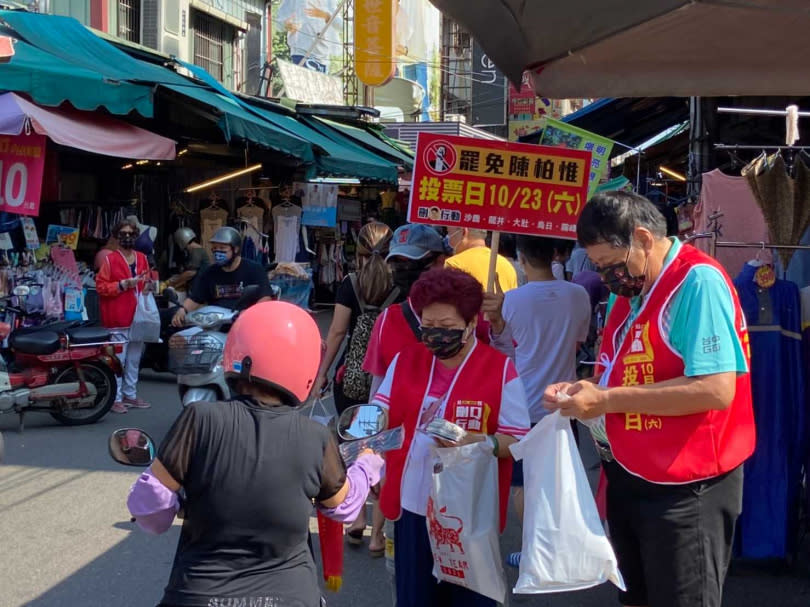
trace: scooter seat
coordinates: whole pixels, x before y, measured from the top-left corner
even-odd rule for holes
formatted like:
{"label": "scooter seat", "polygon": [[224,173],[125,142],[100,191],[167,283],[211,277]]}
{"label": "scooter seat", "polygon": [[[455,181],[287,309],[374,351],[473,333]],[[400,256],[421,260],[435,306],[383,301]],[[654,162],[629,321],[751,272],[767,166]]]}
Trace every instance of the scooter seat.
{"label": "scooter seat", "polygon": [[60,349],[60,338],[59,334],[53,331],[45,330],[41,331],[23,332],[16,332],[11,335],[9,342],[11,347],[18,352],[23,353],[37,355],[45,355],[54,353]]}
{"label": "scooter seat", "polygon": [[87,344],[91,344],[109,341],[110,337],[109,331],[105,327],[92,326],[88,327],[77,327],[66,330],[71,343],[76,345]]}

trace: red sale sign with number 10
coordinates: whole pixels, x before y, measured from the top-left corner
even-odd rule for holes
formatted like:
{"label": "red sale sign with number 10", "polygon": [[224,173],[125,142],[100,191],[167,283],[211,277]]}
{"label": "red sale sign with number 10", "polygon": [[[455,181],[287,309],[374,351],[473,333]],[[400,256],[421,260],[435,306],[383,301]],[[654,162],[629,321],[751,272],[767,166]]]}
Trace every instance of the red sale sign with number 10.
{"label": "red sale sign with number 10", "polygon": [[37,216],[39,211],[44,165],[45,161],[46,139],[44,135],[32,134],[28,135],[23,134],[15,136],[0,136],[0,210],[23,215]]}
{"label": "red sale sign with number 10", "polygon": [[477,139],[428,133],[419,133],[412,181],[409,216],[411,222],[576,239],[576,222],[587,200],[591,158],[590,152],[563,148]]}

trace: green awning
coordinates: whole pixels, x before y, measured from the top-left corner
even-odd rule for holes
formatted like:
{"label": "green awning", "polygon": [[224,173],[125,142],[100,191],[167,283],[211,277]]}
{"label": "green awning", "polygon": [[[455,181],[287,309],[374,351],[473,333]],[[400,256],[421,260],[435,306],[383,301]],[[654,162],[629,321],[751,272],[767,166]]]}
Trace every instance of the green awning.
{"label": "green awning", "polygon": [[372,130],[342,123],[319,117],[310,117],[305,119],[307,124],[329,136],[329,129],[334,129],[370,151],[393,163],[400,165],[407,170],[412,170],[414,159],[412,155],[407,154],[398,148],[391,145],[382,139]]}
{"label": "green awning", "polygon": [[[0,14],[0,20],[24,41],[70,64],[99,73],[108,78],[119,81],[142,82],[166,84],[191,84],[190,80],[167,68],[136,59],[96,35],[75,19],[68,17],[27,12],[2,10]],[[70,86],[69,81],[65,81],[64,86]]]}
{"label": "green awning", "polygon": [[92,111],[102,107],[113,114],[125,115],[135,111],[145,117],[153,117],[153,87],[107,79],[100,73],[71,64],[59,58],[21,41],[15,41],[15,53],[8,63],[0,63],[0,90],[26,94],[36,103],[47,106],[57,106],[68,101],[78,110]]}
{"label": "green awning", "polygon": [[321,153],[316,156],[316,168],[319,176],[328,177],[350,177],[387,182],[397,182],[398,170],[396,165],[380,157],[349,141],[338,141],[309,126],[295,117],[255,106],[256,111],[272,123],[307,140],[320,149]]}
{"label": "green awning", "polygon": [[217,125],[223,132],[227,141],[246,141],[259,146],[293,156],[306,163],[313,163],[315,159],[312,147],[308,141],[283,129],[276,128],[261,117],[250,112],[231,99],[203,87],[190,84],[186,86],[161,85],[165,88],[215,109],[221,114]]}

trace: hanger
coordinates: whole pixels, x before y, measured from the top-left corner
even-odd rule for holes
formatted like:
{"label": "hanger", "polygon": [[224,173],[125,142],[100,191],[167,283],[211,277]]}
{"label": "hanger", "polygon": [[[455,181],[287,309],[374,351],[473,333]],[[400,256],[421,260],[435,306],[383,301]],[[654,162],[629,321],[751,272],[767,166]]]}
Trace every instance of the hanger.
{"label": "hanger", "polygon": [[765,250],[765,243],[760,241],[760,248],[757,253],[754,259],[747,263],[753,267],[760,267],[765,265],[762,259],[762,255]]}

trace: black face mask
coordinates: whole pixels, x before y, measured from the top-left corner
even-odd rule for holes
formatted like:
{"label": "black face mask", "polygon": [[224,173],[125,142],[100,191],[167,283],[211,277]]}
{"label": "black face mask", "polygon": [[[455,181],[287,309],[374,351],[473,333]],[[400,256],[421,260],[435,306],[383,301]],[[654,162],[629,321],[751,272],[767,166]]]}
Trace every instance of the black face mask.
{"label": "black face mask", "polygon": [[132,249],[134,245],[135,241],[135,237],[132,235],[128,235],[124,236],[119,236],[118,241],[121,248],[126,249]]}
{"label": "black face mask", "polygon": [[394,285],[399,288],[400,292],[404,294],[408,294],[412,286],[419,278],[423,272],[423,268],[399,268],[394,270],[392,275]]}
{"label": "black face mask", "polygon": [[646,260],[644,271],[641,275],[636,277],[631,275],[626,264],[630,256],[628,251],[628,257],[625,261],[602,268],[599,272],[608,290],[616,295],[631,298],[640,295],[643,290],[646,280]]}
{"label": "black face mask", "polygon": [[436,327],[422,327],[421,331],[422,335],[422,341],[427,348],[439,359],[448,359],[453,357],[459,353],[464,346],[465,342],[464,335],[467,329],[459,329]]}

